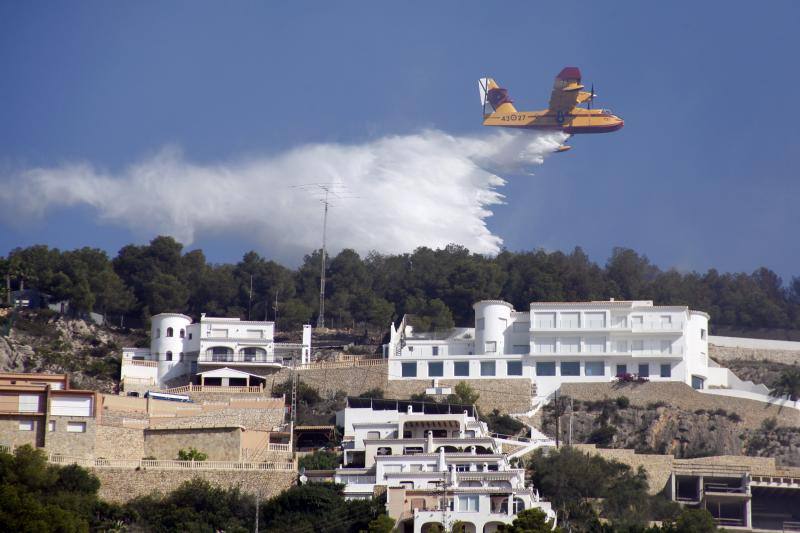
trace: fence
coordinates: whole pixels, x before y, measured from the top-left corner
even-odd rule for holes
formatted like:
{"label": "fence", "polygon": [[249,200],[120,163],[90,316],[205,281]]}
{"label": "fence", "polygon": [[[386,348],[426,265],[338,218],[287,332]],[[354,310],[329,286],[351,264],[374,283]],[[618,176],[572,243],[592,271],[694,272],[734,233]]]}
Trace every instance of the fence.
{"label": "fence", "polygon": [[191,384],[188,385],[155,391],[153,392],[159,392],[173,394],[179,394],[189,392],[229,393],[264,393],[264,389],[259,386],[219,386],[197,385]]}
{"label": "fence", "polygon": [[132,366],[153,367],[158,367],[158,362],[156,361],[149,360],[127,359],[123,359],[122,366],[128,366],[128,365]]}
{"label": "fence", "polygon": [[307,363],[296,366],[297,370],[328,369],[359,367],[371,367],[384,365],[387,361],[383,359],[354,359],[350,360],[327,362]]}
{"label": "fence", "polygon": [[190,461],[168,460],[146,460],[104,459],[100,458],[92,459],[73,457],[56,454],[49,454],[48,462],[61,465],[75,464],[91,468],[111,468],[142,469],[146,468],[164,470],[244,470],[267,471],[281,471],[292,472],[298,470],[293,462],[247,462],[225,461]]}

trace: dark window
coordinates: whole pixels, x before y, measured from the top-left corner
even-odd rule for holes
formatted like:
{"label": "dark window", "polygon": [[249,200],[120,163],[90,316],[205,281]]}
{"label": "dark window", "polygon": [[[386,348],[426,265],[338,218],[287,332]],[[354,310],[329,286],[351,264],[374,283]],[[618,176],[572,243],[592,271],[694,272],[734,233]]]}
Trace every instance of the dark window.
{"label": "dark window", "polygon": [[434,430],[430,430],[434,438],[446,438],[448,437],[447,430],[445,429],[432,429]]}
{"label": "dark window", "polygon": [[616,365],[616,376],[620,376],[626,374],[627,372],[627,365],[625,364],[620,364]]}
{"label": "dark window", "polygon": [[648,362],[643,364],[639,364],[638,367],[638,375],[641,377],[648,377],[650,374],[649,366]]}
{"label": "dark window", "polygon": [[481,376],[496,376],[496,368],[495,361],[481,361]]}
{"label": "dark window", "polygon": [[428,377],[443,377],[443,362],[428,362]]}
{"label": "dark window", "polygon": [[522,361],[507,361],[507,376],[522,376]]}
{"label": "dark window", "polygon": [[404,430],[403,433],[403,437],[404,439],[408,439],[412,438],[412,431],[408,430]]}
{"label": "dark window", "polygon": [[168,327],[166,330],[166,337],[173,337],[173,333],[174,331],[172,327]]}
{"label": "dark window", "polygon": [[417,362],[411,363],[402,363],[402,377],[417,377]]}
{"label": "dark window", "polygon": [[458,361],[454,363],[454,376],[463,377],[469,376],[469,362],[465,361]]}
{"label": "dark window", "polygon": [[434,356],[438,356],[439,354],[439,348],[438,346],[434,346],[433,348],[432,346],[432,355]]}
{"label": "dark window", "polygon": [[184,338],[185,336],[185,330],[183,329],[181,329],[179,333],[180,338]]}
{"label": "dark window", "polygon": [[702,390],[704,387],[704,378],[697,376],[692,376],[692,387],[697,390]]}
{"label": "dark window", "polygon": [[671,377],[671,365],[669,364],[661,364],[660,367],[660,377],[665,378]]}
{"label": "dark window", "polygon": [[536,362],[536,372],[537,376],[555,376],[556,372],[555,362]]}
{"label": "dark window", "polygon": [[561,363],[561,376],[580,376],[580,362],[571,362],[565,361]]}
{"label": "dark window", "polygon": [[191,340],[192,338],[192,333],[189,333],[188,335],[188,339]]}
{"label": "dark window", "polygon": [[173,356],[172,351],[167,351],[165,355],[165,360],[168,361],[172,361]]}

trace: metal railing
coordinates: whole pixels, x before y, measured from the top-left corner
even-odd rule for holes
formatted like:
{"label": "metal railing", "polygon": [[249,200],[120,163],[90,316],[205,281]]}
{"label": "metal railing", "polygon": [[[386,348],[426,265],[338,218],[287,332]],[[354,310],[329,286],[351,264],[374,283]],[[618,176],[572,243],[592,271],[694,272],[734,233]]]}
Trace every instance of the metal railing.
{"label": "metal railing", "polygon": [[198,356],[198,362],[201,363],[250,363],[256,364],[263,363],[276,363],[281,364],[281,360],[275,358],[275,356],[271,354],[246,354],[242,353],[230,354],[219,354],[203,353]]}
{"label": "metal railing", "polygon": [[207,392],[230,393],[263,393],[264,389],[259,386],[221,386],[199,385],[190,384],[188,385],[161,390],[156,392],[160,392],[172,394],[179,394],[187,392]]}

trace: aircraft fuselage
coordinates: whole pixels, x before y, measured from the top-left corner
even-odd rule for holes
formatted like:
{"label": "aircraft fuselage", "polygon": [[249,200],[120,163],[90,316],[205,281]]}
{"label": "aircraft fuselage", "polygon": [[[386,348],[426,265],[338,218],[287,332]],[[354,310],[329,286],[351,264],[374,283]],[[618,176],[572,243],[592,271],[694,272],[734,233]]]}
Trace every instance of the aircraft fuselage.
{"label": "aircraft fuselage", "polygon": [[622,119],[606,110],[600,109],[586,109],[577,107],[568,113],[554,113],[550,110],[526,112],[518,111],[511,113],[495,113],[491,115],[486,115],[483,124],[485,126],[504,127],[522,129],[560,130],[568,134],[605,133],[616,131],[622,128],[625,123]]}

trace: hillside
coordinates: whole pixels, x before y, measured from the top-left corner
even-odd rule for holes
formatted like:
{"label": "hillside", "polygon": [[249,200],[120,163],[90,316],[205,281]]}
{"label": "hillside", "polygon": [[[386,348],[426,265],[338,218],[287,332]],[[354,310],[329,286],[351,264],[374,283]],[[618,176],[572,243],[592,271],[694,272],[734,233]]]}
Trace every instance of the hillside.
{"label": "hillside", "polygon": [[138,330],[120,330],[98,326],[80,319],[71,319],[46,310],[12,312],[3,308],[0,312],[0,333],[9,333],[0,337],[0,371],[48,372],[69,373],[71,382],[74,387],[110,392],[114,390],[119,380],[121,349],[122,345],[135,346],[146,342],[146,335]]}
{"label": "hillside", "polygon": [[[792,409],[780,409],[749,400],[701,394],[682,384],[666,383],[625,384],[565,384],[559,408],[564,413],[560,418],[560,438],[566,442],[570,441],[570,420],[573,443],[593,443],[603,447],[630,448],[646,453],[671,454],[681,458],[700,457],[714,455],[744,455],[774,457],[781,465],[800,466],[800,414]],[[545,433],[555,435],[555,405],[551,404],[544,409],[540,423]]]}

